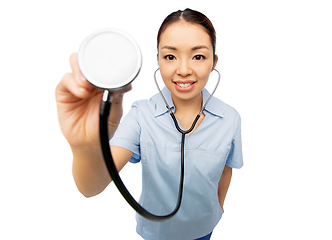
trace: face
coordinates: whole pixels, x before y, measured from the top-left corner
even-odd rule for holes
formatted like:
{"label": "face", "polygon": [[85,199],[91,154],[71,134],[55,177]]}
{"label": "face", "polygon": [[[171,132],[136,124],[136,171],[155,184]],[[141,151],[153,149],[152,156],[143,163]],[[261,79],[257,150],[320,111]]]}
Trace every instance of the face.
{"label": "face", "polygon": [[203,27],[197,24],[188,23],[184,21],[179,21],[169,25],[161,35],[159,45],[158,54],[159,66],[162,78],[166,86],[172,93],[173,101],[177,99],[186,100],[201,99],[201,92],[208,80],[210,74],[217,61],[213,62],[213,49],[210,38]]}

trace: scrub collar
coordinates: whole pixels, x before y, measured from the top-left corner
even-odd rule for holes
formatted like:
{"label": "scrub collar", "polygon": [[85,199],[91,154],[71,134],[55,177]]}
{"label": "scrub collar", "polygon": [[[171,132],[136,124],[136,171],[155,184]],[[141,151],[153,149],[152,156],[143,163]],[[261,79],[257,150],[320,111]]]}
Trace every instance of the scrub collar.
{"label": "scrub collar", "polygon": [[[223,103],[221,106],[219,101],[218,103],[214,97],[213,96],[203,112],[208,112],[211,114],[222,118],[223,117],[225,116],[226,104],[222,102]],[[155,101],[156,106],[155,115],[153,116],[157,117],[162,115],[168,112],[168,110],[162,98],[159,93],[154,97],[158,97]],[[174,112],[175,108],[174,103],[173,103],[170,90],[166,87],[164,87],[161,91],[165,98],[172,111]],[[205,88],[202,90],[203,100],[203,105],[204,105],[210,95],[210,94]]]}

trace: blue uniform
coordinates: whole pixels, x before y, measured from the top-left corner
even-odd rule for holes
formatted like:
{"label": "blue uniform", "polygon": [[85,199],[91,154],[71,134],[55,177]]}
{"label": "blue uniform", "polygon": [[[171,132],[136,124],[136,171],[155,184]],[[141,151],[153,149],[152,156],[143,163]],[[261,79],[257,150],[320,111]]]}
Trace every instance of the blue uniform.
{"label": "blue uniform", "polygon": [[[137,226],[137,231],[145,240],[189,240],[196,239],[211,233],[223,214],[218,199],[218,184],[225,165],[234,168],[241,168],[243,164],[241,136],[241,119],[236,110],[213,96],[204,111],[205,118],[191,135],[186,134],[185,145],[185,174],[182,204],[178,213],[172,219],[162,222],[152,222],[136,214]],[[177,130],[171,117],[159,93],[148,100],[136,101],[129,112],[120,124],[110,144],[125,148],[135,153],[130,161],[134,163],[141,162],[142,166],[142,191],[139,202],[146,209],[156,215],[162,215],[169,214],[176,205],[180,178],[181,162],[181,135]],[[162,91],[169,105],[174,113],[175,109],[170,91],[165,87]],[[204,104],[210,95],[207,90],[202,90]]]}

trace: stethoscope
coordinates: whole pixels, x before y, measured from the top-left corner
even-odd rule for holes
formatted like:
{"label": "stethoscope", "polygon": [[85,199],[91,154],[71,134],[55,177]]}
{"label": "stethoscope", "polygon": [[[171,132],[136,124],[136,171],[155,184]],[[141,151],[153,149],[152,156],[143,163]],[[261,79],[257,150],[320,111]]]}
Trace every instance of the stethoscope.
{"label": "stethoscope", "polygon": [[110,175],[114,183],[122,195],[135,211],[142,216],[152,221],[164,221],[170,219],[177,213],[181,206],[184,180],[184,151],[185,135],[190,133],[194,129],[196,124],[216,90],[220,80],[220,74],[216,69],[212,69],[218,73],[218,79],[214,89],[193,122],[191,126],[188,130],[181,129],[173,112],[167,102],[158,84],[156,75],[159,70],[159,67],[154,73],[154,79],[159,92],[174,122],[176,129],[182,134],[181,147],[181,170],[178,197],[176,206],[172,212],[166,215],[161,216],[152,214],[142,207],[131,195],[122,181],[115,166],[110,149],[108,131],[108,119],[111,107],[111,92],[119,91],[125,89],[138,75],[142,65],[142,57],[140,49],[135,40],[128,34],[118,29],[109,28],[105,28],[92,33],[85,38],[80,47],[78,54],[78,62],[81,72],[90,83],[96,87],[104,91],[103,97],[100,106],[100,124],[99,129],[101,146],[105,162]]}

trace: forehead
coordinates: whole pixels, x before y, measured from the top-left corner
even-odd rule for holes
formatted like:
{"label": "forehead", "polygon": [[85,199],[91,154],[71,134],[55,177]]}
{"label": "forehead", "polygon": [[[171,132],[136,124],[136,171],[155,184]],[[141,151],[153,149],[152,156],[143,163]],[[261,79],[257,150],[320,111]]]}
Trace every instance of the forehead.
{"label": "forehead", "polygon": [[209,35],[207,33],[204,27],[198,24],[190,23],[183,21],[179,21],[174,23],[167,27],[163,33],[161,34],[159,46],[160,50],[164,45],[170,46],[186,48],[190,48],[201,45],[205,45],[212,50],[212,46]]}

